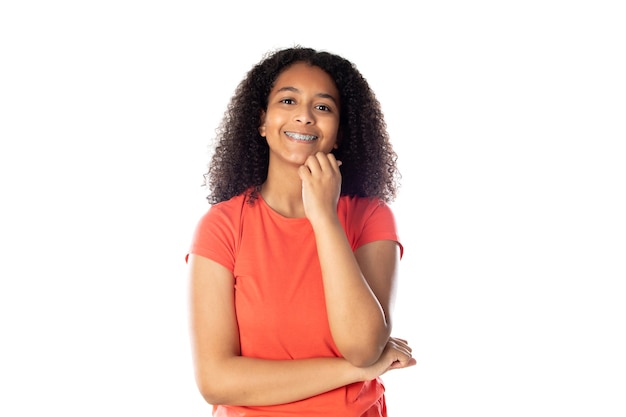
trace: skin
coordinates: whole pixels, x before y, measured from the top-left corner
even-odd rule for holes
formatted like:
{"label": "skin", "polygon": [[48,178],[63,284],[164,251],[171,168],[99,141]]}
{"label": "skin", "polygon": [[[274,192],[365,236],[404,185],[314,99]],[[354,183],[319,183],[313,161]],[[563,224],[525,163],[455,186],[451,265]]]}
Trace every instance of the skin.
{"label": "skin", "polygon": [[267,181],[261,186],[261,194],[267,205],[285,217],[308,217],[314,231],[322,271],[329,322],[333,338],[344,358],[318,358],[302,360],[265,360],[241,356],[234,298],[234,278],[231,272],[215,262],[201,256],[189,255],[192,341],[197,384],[204,398],[211,404],[272,405],[304,399],[351,383],[373,379],[390,370],[416,365],[406,340],[391,337],[391,315],[400,250],[396,242],[378,241],[363,245],[353,253],[338,218],[336,209],[341,187],[340,162],[329,152],[337,146],[340,109],[339,94],[333,81],[322,69],[298,62],[280,74],[269,96],[268,106],[261,118],[259,132],[269,145],[270,151]]}

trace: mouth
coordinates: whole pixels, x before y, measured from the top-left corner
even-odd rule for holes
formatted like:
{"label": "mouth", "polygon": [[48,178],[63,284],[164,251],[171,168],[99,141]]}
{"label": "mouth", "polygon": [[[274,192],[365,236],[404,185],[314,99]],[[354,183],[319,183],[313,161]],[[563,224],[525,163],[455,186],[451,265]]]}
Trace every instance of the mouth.
{"label": "mouth", "polygon": [[294,132],[286,131],[285,134],[290,138],[299,141],[305,141],[309,142],[318,139],[318,136],[312,135],[302,134]]}

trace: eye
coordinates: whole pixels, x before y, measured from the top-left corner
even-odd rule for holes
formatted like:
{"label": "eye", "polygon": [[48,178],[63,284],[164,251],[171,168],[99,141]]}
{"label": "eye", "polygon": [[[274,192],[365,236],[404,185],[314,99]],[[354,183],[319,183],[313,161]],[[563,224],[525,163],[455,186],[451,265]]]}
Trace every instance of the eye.
{"label": "eye", "polygon": [[281,99],[280,102],[286,104],[293,104],[296,102],[293,99],[289,98],[284,98],[286,99]]}
{"label": "eye", "polygon": [[316,106],[317,109],[322,111],[327,112],[331,111],[331,108],[325,105],[321,104]]}

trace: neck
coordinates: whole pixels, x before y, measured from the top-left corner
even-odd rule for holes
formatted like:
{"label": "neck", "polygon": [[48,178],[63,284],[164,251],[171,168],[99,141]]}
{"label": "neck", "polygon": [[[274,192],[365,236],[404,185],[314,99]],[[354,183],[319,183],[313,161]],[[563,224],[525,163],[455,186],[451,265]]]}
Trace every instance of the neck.
{"label": "neck", "polygon": [[297,172],[293,173],[282,172],[274,174],[269,170],[267,180],[262,184],[260,192],[266,204],[274,210],[285,217],[294,218],[305,217],[302,198],[302,184]]}

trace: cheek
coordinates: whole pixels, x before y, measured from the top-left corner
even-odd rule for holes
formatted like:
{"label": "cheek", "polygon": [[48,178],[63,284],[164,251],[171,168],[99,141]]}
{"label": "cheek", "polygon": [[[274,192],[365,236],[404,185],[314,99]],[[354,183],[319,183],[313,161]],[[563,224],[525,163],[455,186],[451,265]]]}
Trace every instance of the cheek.
{"label": "cheek", "polygon": [[325,129],[326,135],[330,137],[332,136],[335,137],[335,140],[338,140],[339,136],[339,125],[338,121],[330,121],[326,124]]}
{"label": "cheek", "polygon": [[274,114],[268,114],[265,119],[263,124],[261,126],[264,130],[266,134],[273,130],[280,128],[284,123],[283,119],[285,118],[280,115]]}

